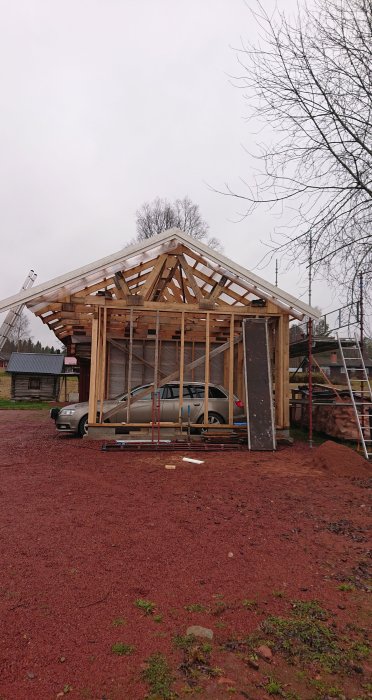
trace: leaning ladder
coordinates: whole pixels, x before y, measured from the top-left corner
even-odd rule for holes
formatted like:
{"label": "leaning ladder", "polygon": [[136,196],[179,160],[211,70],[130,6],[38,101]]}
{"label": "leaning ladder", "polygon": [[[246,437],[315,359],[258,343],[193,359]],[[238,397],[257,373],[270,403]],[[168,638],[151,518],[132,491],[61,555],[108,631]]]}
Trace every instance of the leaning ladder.
{"label": "leaning ladder", "polygon": [[[16,307],[10,309],[0,327],[0,351],[4,346],[6,341],[9,337],[9,335],[17,320],[20,316],[24,307],[24,304],[21,304]],[[32,286],[37,276],[37,274],[32,270],[30,270],[21,288],[21,292],[27,289]]]}
{"label": "leaning ladder", "polygon": [[[372,392],[362,353],[359,342],[356,335],[354,339],[346,339],[338,337],[340,354],[344,368],[357,425],[360,437],[360,441],[363,448],[364,454],[367,460],[372,459],[372,436],[371,413],[368,412],[368,406],[372,410]],[[351,381],[351,370],[360,373],[358,380],[361,384],[361,391],[354,392]],[[356,400],[355,393],[360,395],[360,401]],[[350,364],[353,360],[356,366]],[[353,345],[349,344],[352,340]]]}

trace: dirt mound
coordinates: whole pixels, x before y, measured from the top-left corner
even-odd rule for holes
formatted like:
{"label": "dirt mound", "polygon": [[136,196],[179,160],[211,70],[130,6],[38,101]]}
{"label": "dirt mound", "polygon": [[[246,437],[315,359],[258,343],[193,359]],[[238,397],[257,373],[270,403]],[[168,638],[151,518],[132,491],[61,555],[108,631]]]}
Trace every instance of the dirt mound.
{"label": "dirt mound", "polygon": [[326,471],[330,474],[337,476],[368,476],[371,472],[371,468],[364,458],[353,450],[346,446],[332,441],[327,441],[314,450],[313,461],[313,465],[316,469],[320,469]]}

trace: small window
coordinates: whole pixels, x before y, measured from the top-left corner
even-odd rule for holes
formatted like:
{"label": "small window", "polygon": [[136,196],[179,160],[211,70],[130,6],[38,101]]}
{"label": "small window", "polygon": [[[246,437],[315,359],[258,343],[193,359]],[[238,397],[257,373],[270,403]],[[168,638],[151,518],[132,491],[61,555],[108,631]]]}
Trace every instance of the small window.
{"label": "small window", "polygon": [[40,377],[30,377],[28,382],[28,386],[29,390],[40,390],[41,386],[41,381]]}
{"label": "small window", "polygon": [[215,387],[209,387],[209,398],[221,399],[226,399],[226,396],[219,388]]}

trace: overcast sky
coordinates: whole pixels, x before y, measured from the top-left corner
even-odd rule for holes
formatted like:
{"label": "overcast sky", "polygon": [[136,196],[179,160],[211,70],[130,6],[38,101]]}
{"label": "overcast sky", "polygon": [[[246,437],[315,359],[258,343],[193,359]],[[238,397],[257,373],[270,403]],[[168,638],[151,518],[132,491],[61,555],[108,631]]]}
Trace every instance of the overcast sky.
{"label": "overcast sky", "polygon": [[[261,240],[267,240],[281,219],[261,211],[239,223],[237,213],[242,208],[236,200],[218,195],[206,183],[220,189],[227,182],[238,189],[240,176],[251,182],[253,164],[242,145],[250,149],[257,138],[251,125],[246,122],[247,108],[241,91],[232,86],[230,77],[239,72],[234,48],[255,37],[256,29],[245,0],[38,0],[0,0],[0,200],[1,252],[0,299],[18,292],[30,267],[36,270],[39,283],[118,250],[135,235],[135,213],[144,201],[160,196],[171,199],[187,195],[200,206],[203,217],[209,222],[211,234],[221,239],[226,255],[273,282],[274,265],[259,271],[256,266],[264,251]],[[298,272],[280,272],[279,286],[307,300],[306,281],[300,282]],[[337,300],[320,285],[312,297],[324,310],[337,306]],[[31,328],[35,338],[49,343],[55,337],[37,320]],[[282,7],[295,8],[295,0],[282,0]],[[271,1],[262,0],[268,10],[274,5]]]}

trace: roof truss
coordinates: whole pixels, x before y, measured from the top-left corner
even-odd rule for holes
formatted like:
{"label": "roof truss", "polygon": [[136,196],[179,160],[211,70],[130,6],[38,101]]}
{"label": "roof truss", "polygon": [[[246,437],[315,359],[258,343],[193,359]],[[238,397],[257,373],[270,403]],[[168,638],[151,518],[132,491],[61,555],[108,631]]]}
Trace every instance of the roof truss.
{"label": "roof truss", "polygon": [[124,333],[126,323],[124,309],[128,307],[139,307],[143,310],[149,310],[182,307],[196,312],[205,309],[247,314],[276,314],[285,313],[294,318],[302,318],[305,313],[316,319],[317,311],[241,267],[178,230],[171,230],[142,243],[128,248],[114,255],[46,283],[25,291],[0,303],[0,312],[19,302],[24,303],[49,326],[59,338],[78,333],[89,335],[95,307],[102,305],[108,306],[110,322],[108,332],[113,337]]}

